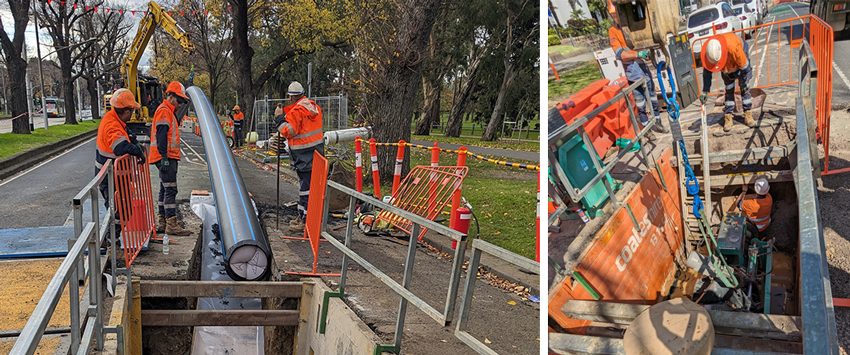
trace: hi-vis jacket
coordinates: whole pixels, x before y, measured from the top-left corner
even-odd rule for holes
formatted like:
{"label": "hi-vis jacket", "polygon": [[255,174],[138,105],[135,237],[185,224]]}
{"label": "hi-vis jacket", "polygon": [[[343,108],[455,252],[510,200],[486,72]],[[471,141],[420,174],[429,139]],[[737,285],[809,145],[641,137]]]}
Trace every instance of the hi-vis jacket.
{"label": "hi-vis jacket", "polygon": [[770,215],[772,210],[772,205],[773,201],[771,196],[768,192],[766,195],[749,196],[745,196],[741,203],[741,208],[745,213],[748,219],[755,224],[759,231],[763,231],[770,225],[771,221]]}
{"label": "hi-vis jacket", "polygon": [[[324,155],[324,141],[322,129],[323,125],[321,109],[316,103],[304,97],[295,103],[284,108],[285,120],[279,124],[278,129],[282,137],[287,140],[290,151],[292,166],[299,172],[312,171],[312,159],[314,150]],[[276,121],[282,121],[279,117]]]}
{"label": "hi-vis jacket", "polygon": [[151,135],[151,151],[149,157],[149,163],[152,164],[161,160],[163,153],[167,154],[168,159],[181,160],[180,145],[180,136],[178,124],[174,113],[175,107],[167,101],[163,101],[156,110],[153,119],[153,131],[157,133]]}

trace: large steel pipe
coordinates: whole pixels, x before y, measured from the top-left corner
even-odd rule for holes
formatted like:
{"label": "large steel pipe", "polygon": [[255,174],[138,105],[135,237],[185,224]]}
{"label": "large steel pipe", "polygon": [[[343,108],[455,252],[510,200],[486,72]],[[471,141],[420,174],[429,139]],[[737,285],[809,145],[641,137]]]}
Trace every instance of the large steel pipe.
{"label": "large steel pipe", "polygon": [[199,87],[192,86],[186,90],[193,103],[197,115],[207,160],[214,196],[227,273],[234,281],[246,280],[250,281],[264,279],[268,276],[271,254],[269,244],[264,231],[260,224],[232,152],[227,145],[224,134],[206,96]]}

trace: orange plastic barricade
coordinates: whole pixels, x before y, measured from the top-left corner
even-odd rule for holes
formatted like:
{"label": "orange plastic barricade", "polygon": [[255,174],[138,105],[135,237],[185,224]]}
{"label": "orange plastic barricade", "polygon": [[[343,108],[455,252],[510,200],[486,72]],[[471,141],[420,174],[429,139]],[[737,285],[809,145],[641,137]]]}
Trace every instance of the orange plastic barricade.
{"label": "orange plastic barricade", "polygon": [[[582,253],[582,259],[570,272],[572,276],[555,286],[549,296],[548,315],[569,333],[584,335],[591,321],[568,318],[560,309],[569,300],[595,300],[601,302],[616,302],[638,304],[655,304],[669,291],[663,285],[668,276],[676,271],[674,260],[677,253],[682,253],[683,231],[677,170],[670,165],[671,151],[667,148],[656,162],[661,168],[661,176],[654,168],[647,172],[626,200],[638,224],[634,223],[626,207],[618,208]],[[661,182],[661,178],[665,179],[667,190]]]}
{"label": "orange plastic barricade", "polygon": [[130,266],[149,238],[156,238],[156,230],[149,168],[148,164],[138,164],[135,156],[125,155],[115,159],[115,197],[114,201],[121,225],[121,244],[124,250],[126,265]]}
{"label": "orange plastic barricade", "polygon": [[314,151],[313,163],[312,167],[310,193],[308,204],[304,234],[304,238],[282,237],[286,239],[309,239],[313,253],[314,259],[312,272],[306,273],[286,271],[286,274],[309,276],[340,276],[340,274],[321,274],[317,272],[319,245],[321,238],[323,220],[325,212],[324,208],[327,183],[328,169],[328,161],[318,152]]}
{"label": "orange plastic barricade", "polygon": [[358,192],[362,193],[363,180],[362,165],[362,154],[361,141],[362,143],[361,137],[357,136],[355,140],[355,159],[356,157],[355,166],[356,184],[356,188]]}
{"label": "orange plastic barricade", "polygon": [[[399,190],[392,195],[391,204],[408,212],[433,220],[442,212],[456,191],[460,189],[463,180],[468,172],[468,167],[462,166],[440,166],[436,167],[424,166],[415,166],[401,184]],[[412,222],[388,211],[381,211],[376,219],[386,221],[406,233],[411,235]],[[431,180],[433,173],[436,177],[436,188],[432,189]],[[421,240],[428,229],[423,227],[417,240]]]}
{"label": "orange plastic barricade", "polygon": [[[625,100],[621,100],[618,104],[607,110],[602,114],[605,118],[604,128],[612,135],[613,139],[620,138],[631,140],[636,138],[636,134],[633,126],[627,104]],[[615,91],[615,95],[620,92],[628,86],[627,78],[623,77],[612,82],[610,86],[605,89]],[[631,103],[635,116],[637,116],[636,105],[632,94],[629,94],[628,99]]]}
{"label": "orange plastic barricade", "polygon": [[402,165],[404,157],[405,145],[406,141],[400,139],[397,151],[396,163],[394,169],[393,182],[392,189],[392,193],[395,193],[398,189],[400,181],[402,170]]}
{"label": "orange plastic barricade", "polygon": [[[449,227],[456,230],[456,226],[458,219],[458,213],[457,211],[460,207],[462,188],[462,183],[458,183],[457,188],[452,197],[452,202],[450,210],[450,223]],[[467,149],[464,145],[458,148],[458,155],[457,166],[461,167],[465,166]],[[460,174],[462,170],[457,170],[455,174]]]}

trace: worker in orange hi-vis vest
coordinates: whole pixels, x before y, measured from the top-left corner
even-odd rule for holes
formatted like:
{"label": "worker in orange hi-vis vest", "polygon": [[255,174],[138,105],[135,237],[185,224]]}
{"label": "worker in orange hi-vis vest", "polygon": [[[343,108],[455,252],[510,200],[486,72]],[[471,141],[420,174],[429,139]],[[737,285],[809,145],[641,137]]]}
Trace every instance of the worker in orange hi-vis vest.
{"label": "worker in orange hi-vis vest", "polygon": [[769,192],[770,187],[768,181],[763,178],[759,178],[754,185],[755,195],[751,194],[747,195],[748,187],[746,184],[742,186],[743,191],[734,204],[732,208],[739,208],[743,211],[747,218],[748,222],[756,228],[759,234],[768,235],[765,232],[772,222],[771,217],[773,200]]}
{"label": "worker in orange hi-vis vest", "polygon": [[303,230],[306,217],[310,188],[313,157],[314,151],[324,154],[323,122],[321,109],[315,102],[305,97],[303,87],[299,82],[295,81],[288,88],[288,95],[292,104],[276,111],[275,122],[282,137],[286,139],[290,152],[290,161],[291,165],[297,173],[299,184],[298,216],[290,222],[290,228],[296,230]]}
{"label": "worker in orange hi-vis vest", "polygon": [[[658,100],[650,71],[644,60],[649,57],[649,50],[635,51],[628,47],[625,40],[614,5],[610,1],[608,11],[615,20],[616,25],[609,28],[608,32],[610,44],[618,60],[622,62],[629,85],[631,85],[642,78],[646,79],[646,87],[642,86],[633,91],[634,98],[636,103],[641,124],[645,126],[649,123],[649,117],[647,111],[647,98],[651,103],[655,120],[654,131],[661,133],[668,133],[661,120]],[[652,132],[648,132],[646,136],[651,140],[655,138]],[[649,97],[646,97],[645,89],[648,89],[648,93]]]}
{"label": "worker in orange hi-vis vest", "polygon": [[235,147],[241,147],[243,139],[242,138],[242,132],[244,115],[241,111],[240,107],[237,105],[233,107],[232,111],[233,113],[229,116],[233,121],[234,129],[234,133]]}
{"label": "worker in orange hi-vis vest", "polygon": [[[106,113],[99,125],[97,135],[97,144],[95,166],[95,175],[97,175],[103,166],[108,162],[125,155],[131,155],[136,157],[139,164],[144,164],[146,159],[144,149],[138,142],[135,135],[128,128],[126,124],[131,118],[135,110],[138,110],[141,106],[135,99],[133,94],[128,89],[122,88],[114,92],[109,102],[113,109]],[[103,179],[98,187],[104,200],[105,207],[109,208],[109,202],[112,197],[109,193],[107,179]],[[120,218],[116,212],[116,233],[120,234],[121,230]],[[121,188],[116,185],[116,189]]]}
{"label": "worker in orange hi-vis vest", "polygon": [[752,98],[748,83],[752,76],[752,70],[749,60],[749,46],[747,42],[742,40],[734,33],[725,33],[710,37],[701,53],[703,65],[703,86],[700,101],[704,104],[707,100],[707,96],[711,88],[712,80],[715,72],[720,72],[725,85],[725,105],[724,110],[725,114],[723,128],[726,132],[731,131],[733,124],[734,112],[736,103],[734,94],[736,80],[741,93],[745,124],[749,127],[755,127],[756,123],[752,116]]}
{"label": "worker in orange hi-vis vest", "polygon": [[187,236],[192,232],[182,229],[178,224],[176,211],[177,179],[178,163],[181,159],[179,122],[174,113],[183,105],[189,102],[184,87],[181,83],[174,81],[168,85],[166,92],[167,96],[155,111],[152,124],[155,134],[152,134],[150,157],[150,163],[155,164],[158,169],[161,182],[158,200],[158,229],[163,230],[166,234],[176,236]]}

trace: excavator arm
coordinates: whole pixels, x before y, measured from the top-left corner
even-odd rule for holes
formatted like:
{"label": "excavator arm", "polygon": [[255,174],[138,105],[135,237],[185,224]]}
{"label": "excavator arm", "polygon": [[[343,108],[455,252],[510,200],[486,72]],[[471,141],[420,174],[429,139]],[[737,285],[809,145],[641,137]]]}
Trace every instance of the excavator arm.
{"label": "excavator arm", "polygon": [[[166,13],[159,5],[154,2],[149,2],[147,13],[140,22],[139,28],[121,67],[122,76],[124,77],[126,87],[131,90],[139,103],[142,102],[142,93],[139,86],[138,77],[138,65],[141,57],[156,29],[159,26],[179,42],[183,49],[188,53],[193,53],[195,48],[188,35],[176,22],[173,18]],[[131,119],[131,122],[144,122],[149,120],[153,113],[148,111],[148,107],[143,105],[139,112]]]}

